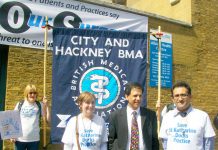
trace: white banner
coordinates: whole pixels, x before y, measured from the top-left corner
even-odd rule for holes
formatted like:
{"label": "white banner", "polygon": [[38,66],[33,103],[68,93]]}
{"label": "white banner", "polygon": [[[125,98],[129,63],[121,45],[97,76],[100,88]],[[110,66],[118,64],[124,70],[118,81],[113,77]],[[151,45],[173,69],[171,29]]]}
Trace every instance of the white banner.
{"label": "white banner", "polygon": [[[100,6],[77,1],[69,0],[24,0],[20,1],[10,0],[1,0],[0,3],[0,44],[21,46],[25,47],[29,47],[43,49],[44,47],[44,29],[41,27],[45,25],[45,18],[47,15],[49,25],[56,27],[79,28],[99,29],[110,30],[122,30],[140,32],[147,32],[148,28],[148,18],[144,16],[118,10]],[[52,49],[52,30],[49,30],[48,37],[48,49]]]}

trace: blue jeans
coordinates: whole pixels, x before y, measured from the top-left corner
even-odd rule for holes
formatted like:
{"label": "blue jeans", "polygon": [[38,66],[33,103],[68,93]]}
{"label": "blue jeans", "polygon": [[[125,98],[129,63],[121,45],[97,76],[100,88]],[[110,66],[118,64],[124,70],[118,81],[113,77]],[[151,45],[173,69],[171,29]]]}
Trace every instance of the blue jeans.
{"label": "blue jeans", "polygon": [[15,144],[15,150],[39,150],[40,142],[41,141],[29,142],[24,142],[16,141]]}

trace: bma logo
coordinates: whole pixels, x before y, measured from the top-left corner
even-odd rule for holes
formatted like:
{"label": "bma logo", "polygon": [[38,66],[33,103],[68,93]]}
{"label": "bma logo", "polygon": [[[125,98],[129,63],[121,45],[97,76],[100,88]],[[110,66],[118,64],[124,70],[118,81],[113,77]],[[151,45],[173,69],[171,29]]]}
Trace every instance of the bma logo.
{"label": "bma logo", "polygon": [[119,81],[117,76],[110,70],[106,68],[102,67],[95,67],[86,71],[81,78],[79,88],[80,86],[80,92],[88,91],[94,93],[97,99],[96,104],[96,108],[99,109],[103,109],[112,106],[117,100],[120,93],[120,81]]}

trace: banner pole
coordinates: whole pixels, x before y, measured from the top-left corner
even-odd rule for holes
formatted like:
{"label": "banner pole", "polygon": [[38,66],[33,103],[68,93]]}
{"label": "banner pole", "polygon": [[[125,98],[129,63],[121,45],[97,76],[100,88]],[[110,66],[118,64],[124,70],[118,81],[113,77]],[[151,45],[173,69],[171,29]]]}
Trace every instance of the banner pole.
{"label": "banner pole", "polygon": [[[161,36],[159,36],[158,41],[158,96],[157,105],[158,103],[157,111],[158,121],[157,119],[158,127],[158,135],[159,137],[160,125],[160,121],[161,119],[160,112],[161,96]],[[158,33],[161,33],[161,28],[162,27],[158,26]]]}
{"label": "banner pole", "polygon": [[161,38],[163,34],[161,31],[161,27],[159,25],[158,28],[158,32],[154,33],[151,34],[158,40],[158,98],[156,103],[157,113],[157,131],[159,137],[160,126],[161,118],[161,112],[160,108],[161,102]]}
{"label": "banner pole", "polygon": [[[43,96],[46,97],[46,72],[47,56],[47,45],[48,29],[48,17],[46,16],[45,32],[44,37],[44,76],[43,80],[44,78],[43,83]],[[43,147],[45,150],[46,146],[46,125],[47,127],[46,120],[46,115],[44,115],[43,118]]]}

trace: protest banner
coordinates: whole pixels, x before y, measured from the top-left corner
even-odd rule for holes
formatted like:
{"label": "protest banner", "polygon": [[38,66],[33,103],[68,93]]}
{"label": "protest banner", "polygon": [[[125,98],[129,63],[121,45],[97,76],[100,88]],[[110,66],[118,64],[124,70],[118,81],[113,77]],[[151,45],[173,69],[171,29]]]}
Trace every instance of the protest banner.
{"label": "protest banner", "polygon": [[[140,15],[115,9],[105,7],[101,6],[73,0],[69,1],[69,0],[54,1],[46,0],[24,0],[20,1],[14,0],[1,0],[0,3],[0,44],[21,46],[34,48],[43,49],[44,45],[44,32],[42,28],[46,23],[46,16],[48,16],[48,24],[55,27],[79,28],[83,29],[86,28],[90,29],[113,30],[121,30],[141,32],[147,32],[148,28],[148,17]],[[48,49],[52,49],[53,44],[52,39],[52,29],[48,33]]]}
{"label": "protest banner", "polygon": [[146,105],[146,69],[147,35],[146,33],[134,32],[98,30],[78,29],[55,28],[53,32],[54,43],[53,56],[52,98],[52,118],[51,137],[52,143],[59,143],[63,134],[66,123],[69,118],[78,114],[79,112],[79,108],[75,102],[78,96],[81,92],[88,91],[96,95],[96,114],[104,118],[106,122],[110,113],[113,111],[120,109],[126,106],[127,102],[124,96],[125,85],[129,82],[139,82],[144,88],[143,101],[143,105]]}

